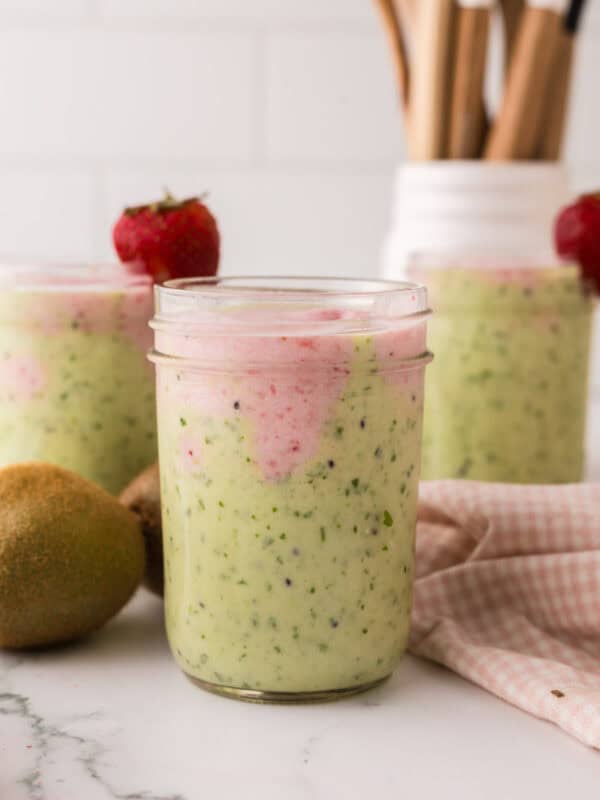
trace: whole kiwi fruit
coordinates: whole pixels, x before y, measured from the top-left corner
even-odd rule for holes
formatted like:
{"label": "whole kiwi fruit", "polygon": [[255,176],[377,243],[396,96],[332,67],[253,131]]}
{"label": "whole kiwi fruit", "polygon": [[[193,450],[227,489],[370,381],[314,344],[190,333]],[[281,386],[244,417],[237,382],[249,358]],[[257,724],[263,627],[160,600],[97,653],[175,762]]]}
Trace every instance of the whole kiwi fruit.
{"label": "whole kiwi fruit", "polygon": [[123,607],[141,582],[145,564],[144,542],[137,519],[114,498],[101,488],[72,472],[51,464],[33,462],[13,465],[0,469],[0,647],[27,648],[63,643],[80,637],[100,627]]}
{"label": "whole kiwi fruit", "polygon": [[157,595],[162,595],[164,588],[164,576],[163,559],[159,469],[158,464],[153,464],[147,468],[130,483],[123,491],[120,496],[120,502],[135,514],[139,519],[146,546],[146,572],[144,580],[144,585]]}

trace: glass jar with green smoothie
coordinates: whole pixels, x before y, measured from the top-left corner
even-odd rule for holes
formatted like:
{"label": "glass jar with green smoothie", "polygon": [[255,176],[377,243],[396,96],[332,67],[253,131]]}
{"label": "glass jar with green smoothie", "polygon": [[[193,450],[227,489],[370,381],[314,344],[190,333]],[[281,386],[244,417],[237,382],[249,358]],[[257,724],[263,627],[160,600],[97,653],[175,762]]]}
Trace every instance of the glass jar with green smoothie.
{"label": "glass jar with green smoothie", "polygon": [[220,279],[172,281],[156,289],[155,348],[151,357],[156,364],[167,630],[173,654],[182,670],[206,689],[243,699],[291,702],[329,698],[363,690],[387,678],[406,647],[409,625],[421,435],[424,368],[430,359],[426,347],[427,294],[424,288],[405,283],[318,279]]}
{"label": "glass jar with green smoothie", "polygon": [[145,357],[152,340],[148,324],[153,308],[151,279],[146,276],[129,274],[122,265],[96,267],[0,264],[0,466],[31,460],[53,462],[76,472],[116,493],[156,457],[154,377]]}
{"label": "glass jar with green smoothie", "polygon": [[459,478],[522,483],[557,483],[581,481],[584,469],[584,448],[593,299],[581,280],[579,268],[541,260],[458,255],[452,256],[422,255],[412,258],[407,274],[427,284],[434,313],[428,337],[437,358],[428,374],[423,444],[423,475],[424,479]]}

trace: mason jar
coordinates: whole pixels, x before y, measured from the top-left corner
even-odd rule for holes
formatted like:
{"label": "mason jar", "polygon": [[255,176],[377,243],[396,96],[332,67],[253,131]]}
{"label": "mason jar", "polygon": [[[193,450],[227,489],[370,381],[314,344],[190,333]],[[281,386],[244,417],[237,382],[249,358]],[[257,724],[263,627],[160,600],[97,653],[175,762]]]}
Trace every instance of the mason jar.
{"label": "mason jar", "polygon": [[561,483],[581,481],[584,475],[586,418],[591,335],[594,300],[583,284],[578,267],[557,263],[548,258],[513,258],[485,255],[418,254],[409,261],[408,274],[426,284],[434,312],[428,338],[437,358],[427,376],[422,475],[424,479],[460,478],[517,483]]}
{"label": "mason jar", "polygon": [[409,627],[425,365],[431,360],[426,347],[427,294],[424,288],[407,283],[329,279],[208,278],[169,282],[156,288],[155,347],[151,357],[156,366],[160,468],[165,565],[166,626],[173,655],[183,671],[205,689],[246,700],[292,702],[330,698],[363,690],[389,677],[406,646]]}
{"label": "mason jar", "polygon": [[93,267],[0,264],[0,466],[31,460],[54,463],[74,471],[116,494],[140,471],[156,459],[155,401],[153,376],[146,359],[152,333],[148,327],[153,308],[151,278],[129,274],[121,265]]}

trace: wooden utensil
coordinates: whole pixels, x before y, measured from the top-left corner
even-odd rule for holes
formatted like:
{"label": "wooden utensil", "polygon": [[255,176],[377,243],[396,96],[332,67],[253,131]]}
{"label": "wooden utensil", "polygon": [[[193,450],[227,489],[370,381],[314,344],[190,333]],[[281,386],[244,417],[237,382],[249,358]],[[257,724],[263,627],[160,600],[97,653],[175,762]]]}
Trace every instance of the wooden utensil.
{"label": "wooden utensil", "polygon": [[570,6],[564,18],[563,28],[560,35],[549,85],[546,92],[542,120],[541,140],[539,154],[540,158],[547,160],[556,160],[560,158],[563,144],[566,125],[576,37],[586,0],[571,0]]}
{"label": "wooden utensil", "polygon": [[531,1],[522,14],[512,60],[509,68],[504,95],[498,116],[490,132],[485,149],[485,157],[490,160],[530,159],[535,157],[539,142],[542,118],[543,98],[549,84],[555,55],[561,32],[562,18],[566,3],[552,2],[543,7],[538,0],[533,5]]}
{"label": "wooden utensil", "polygon": [[410,38],[413,38],[416,32],[418,0],[396,0],[396,5],[399,11],[399,15],[403,28]]}
{"label": "wooden utensil", "polygon": [[406,109],[409,98],[409,63],[404,40],[399,20],[393,0],[374,0],[379,11],[387,36],[393,60],[397,85],[402,104]]}
{"label": "wooden utensil", "polygon": [[418,160],[426,160],[442,158],[445,154],[448,123],[450,87],[450,66],[453,37],[454,6],[452,0],[419,0],[418,21],[414,50],[410,107],[411,155]]}
{"label": "wooden utensil", "polygon": [[505,71],[507,71],[513,54],[514,45],[520,21],[521,15],[525,8],[525,0],[500,0],[502,16],[504,24],[505,44]]}
{"label": "wooden utensil", "polygon": [[483,97],[489,29],[493,0],[476,0],[476,4],[462,1],[458,10],[455,61],[450,109],[450,128],[448,154],[450,158],[462,158],[469,159],[478,157],[481,152],[487,125],[485,106]]}

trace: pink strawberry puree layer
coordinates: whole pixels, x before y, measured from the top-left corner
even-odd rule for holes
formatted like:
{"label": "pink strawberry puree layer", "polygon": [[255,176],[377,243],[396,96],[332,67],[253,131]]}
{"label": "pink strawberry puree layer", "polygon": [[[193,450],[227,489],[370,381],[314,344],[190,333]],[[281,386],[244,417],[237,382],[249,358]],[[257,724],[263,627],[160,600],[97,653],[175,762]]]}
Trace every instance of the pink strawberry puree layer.
{"label": "pink strawberry puree layer", "polygon": [[38,359],[30,355],[12,355],[0,361],[0,395],[9,397],[14,399],[29,400],[43,389],[47,381],[46,371]]}
{"label": "pink strawberry puree layer", "polygon": [[213,319],[169,320],[166,308],[155,318],[161,496],[164,522],[166,621],[170,645],[184,672],[216,685],[269,691],[310,692],[365,686],[390,674],[403,651],[408,637],[423,394],[425,327],[424,314],[396,321],[384,295],[366,313],[341,311],[342,299],[317,300],[338,305],[324,310],[285,309],[285,300],[261,310],[232,308],[231,296],[216,295]]}
{"label": "pink strawberry puree layer", "polygon": [[[177,355],[198,363],[202,371],[194,372],[175,360],[173,364],[179,371],[178,382],[174,386],[170,369],[162,378],[159,371],[159,393],[164,395],[163,409],[169,395],[174,394],[178,409],[189,409],[189,413],[224,419],[238,415],[248,420],[252,425],[256,463],[266,478],[275,481],[283,479],[315,457],[320,446],[322,430],[349,383],[354,372],[372,379],[376,371],[391,387],[408,385],[414,373],[398,370],[399,362],[422,355],[425,350],[425,324],[377,333],[360,333],[361,318],[358,314],[330,309],[297,313],[286,316],[286,321],[310,323],[346,320],[358,322],[356,332],[340,334],[326,333],[315,335],[266,336],[233,335],[185,336],[157,332],[156,345],[158,351]],[[180,450],[183,463],[189,472],[201,466],[204,447],[201,435],[190,431],[182,438]],[[243,321],[253,320],[254,310],[244,310]],[[225,370],[215,375],[214,369]]]}
{"label": "pink strawberry puree layer", "polygon": [[0,465],[32,460],[48,461],[72,469],[115,493],[156,457],[155,417],[153,375],[146,357],[152,338],[148,323],[153,309],[151,281],[131,282],[127,275],[108,270],[106,276],[95,270],[39,270],[25,274],[0,267]]}

